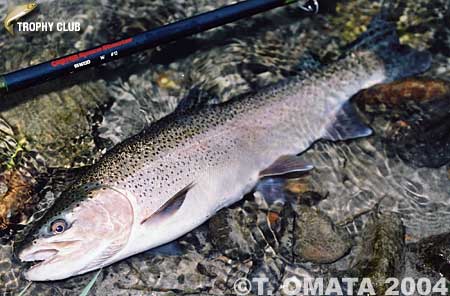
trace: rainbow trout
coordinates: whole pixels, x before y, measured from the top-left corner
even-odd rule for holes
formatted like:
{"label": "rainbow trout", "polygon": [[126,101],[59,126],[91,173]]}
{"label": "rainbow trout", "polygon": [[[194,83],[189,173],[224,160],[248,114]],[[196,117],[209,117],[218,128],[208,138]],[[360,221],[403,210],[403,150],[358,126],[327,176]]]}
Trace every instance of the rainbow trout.
{"label": "rainbow trout", "polygon": [[31,3],[14,6],[8,9],[8,13],[3,22],[6,30],[12,35],[14,35],[14,31],[13,24],[21,18],[25,16],[34,10],[38,5],[36,2],[31,2]]}
{"label": "rainbow trout", "polygon": [[260,178],[310,170],[313,165],[303,162],[297,155],[307,149],[315,140],[324,139],[336,141],[368,136],[372,131],[360,122],[348,102],[349,98],[360,90],[378,83],[390,81],[426,70],[430,64],[430,55],[399,44],[393,25],[374,19],[370,28],[348,54],[332,65],[268,88],[253,96],[198,110],[178,110],[111,149],[94,165],[86,170],[69,189],[65,191],[29,234],[27,239],[19,248],[18,256],[23,261],[40,261],[25,272],[26,279],[35,281],[58,280],[85,273],[111,264],[125,258],[172,241],[197,227],[221,209],[238,201],[255,186]]}

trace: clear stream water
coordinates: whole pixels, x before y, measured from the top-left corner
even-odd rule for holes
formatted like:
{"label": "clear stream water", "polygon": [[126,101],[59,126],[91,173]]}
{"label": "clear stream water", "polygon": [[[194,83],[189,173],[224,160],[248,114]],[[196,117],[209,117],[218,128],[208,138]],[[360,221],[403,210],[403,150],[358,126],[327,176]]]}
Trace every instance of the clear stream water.
{"label": "clear stream water", "polygon": [[[214,104],[253,91],[292,75],[311,64],[311,54],[325,61],[339,54],[339,48],[365,27],[360,22],[370,19],[380,5],[377,0],[342,1],[336,12],[303,19],[294,7],[280,9],[267,15],[243,21],[187,39],[174,46],[167,46],[146,52],[106,66],[99,83],[106,85],[104,96],[106,100],[99,110],[90,110],[99,117],[93,129],[98,151],[107,149],[136,133],[149,124],[173,111],[185,96],[206,104]],[[373,137],[342,143],[318,142],[304,154],[305,159],[313,163],[316,168],[307,178],[311,188],[325,197],[317,206],[337,224],[376,207],[381,211],[399,212],[405,226],[408,242],[414,242],[434,234],[450,232],[450,173],[448,164],[437,168],[417,167],[388,152],[379,135]],[[50,21],[81,21],[83,32],[20,34],[14,39],[0,30],[0,70],[7,72],[60,55],[87,48],[169,22],[216,8],[235,1],[181,0],[167,1],[115,0],[89,1],[65,0],[41,0],[38,12],[29,16],[29,20]],[[435,7],[422,1],[407,1],[400,26],[424,28],[425,33],[415,32],[408,35],[409,30],[402,27],[404,39],[421,48],[431,48],[435,59],[433,67],[427,74],[432,77],[450,79],[450,58],[442,45],[450,46],[450,32],[441,29],[445,13],[445,1],[436,1]],[[11,262],[11,244],[0,246],[0,290],[24,287],[25,283],[19,280],[20,272]],[[47,294],[58,293],[77,294],[80,290],[76,279],[59,283],[34,285],[29,292]],[[266,180],[255,189],[268,197],[276,199],[284,194],[285,180]],[[118,282],[104,280],[101,287],[106,289],[114,287],[124,295],[128,288],[118,289]],[[5,15],[8,4],[23,2],[16,0],[0,0],[0,16]],[[161,254],[178,254],[179,248],[171,244],[167,249],[161,249]],[[125,275],[128,269],[119,264],[107,270]],[[346,226],[349,232],[360,231],[361,225],[355,222]],[[136,267],[135,259],[130,259],[127,264]],[[140,295],[138,290],[129,290],[131,295]],[[192,251],[194,258],[204,258]],[[99,288],[95,294],[106,295]],[[13,47],[18,54],[10,54]]]}

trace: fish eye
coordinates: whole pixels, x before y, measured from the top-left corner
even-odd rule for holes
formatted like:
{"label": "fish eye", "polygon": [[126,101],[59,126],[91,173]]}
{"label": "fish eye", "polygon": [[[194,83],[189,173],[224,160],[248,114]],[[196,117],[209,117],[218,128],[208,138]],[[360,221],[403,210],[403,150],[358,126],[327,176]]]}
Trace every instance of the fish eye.
{"label": "fish eye", "polygon": [[308,0],[303,4],[299,4],[299,7],[303,10],[309,13],[318,13],[319,11],[319,4],[317,0]]}
{"label": "fish eye", "polygon": [[58,220],[53,221],[50,226],[50,231],[54,234],[58,234],[62,233],[67,229],[67,225],[66,221],[62,219],[58,219]]}

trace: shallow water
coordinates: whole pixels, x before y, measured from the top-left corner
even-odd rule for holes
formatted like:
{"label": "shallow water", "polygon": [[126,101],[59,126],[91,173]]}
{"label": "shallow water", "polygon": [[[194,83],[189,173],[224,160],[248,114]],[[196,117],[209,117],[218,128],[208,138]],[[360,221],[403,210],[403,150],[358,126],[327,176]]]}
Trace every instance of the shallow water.
{"label": "shallow water", "polygon": [[[17,138],[27,138],[26,150],[43,156],[47,166],[77,167],[94,162],[106,150],[173,111],[181,100],[186,97],[200,104],[215,104],[262,88],[320,63],[325,64],[342,53],[341,47],[356,37],[380,7],[379,1],[357,0],[331,4],[330,13],[304,18],[295,7],[285,8],[204,33],[191,38],[106,65],[100,70],[88,71],[92,81],[81,80],[81,84],[58,87],[59,79],[32,98],[35,103],[7,106],[1,114],[14,127]],[[156,295],[233,293],[232,284],[236,278],[261,274],[271,278],[270,285],[277,288],[282,278],[295,274],[300,277],[331,273],[348,269],[357,252],[352,250],[349,255],[332,264],[321,264],[292,260],[286,264],[283,225],[290,225],[289,210],[280,210],[280,238],[270,239],[271,225],[267,229],[268,212],[278,212],[279,201],[295,205],[299,195],[286,191],[286,179],[262,181],[255,189],[264,199],[250,193],[244,201],[223,212],[212,223],[207,223],[170,245],[138,255],[103,270],[91,295],[140,295],[151,292]],[[385,115],[381,112],[374,123],[375,135],[366,139],[338,143],[318,142],[303,155],[317,168],[302,179],[311,191],[321,196],[311,207],[323,211],[332,221],[350,233],[357,245],[361,232],[374,213],[398,213],[403,221],[407,243],[412,243],[436,234],[450,232],[450,163],[434,167],[414,164],[414,159],[406,159],[393,151],[384,134]],[[79,33],[19,33],[13,41],[4,31],[0,32],[0,72],[8,72],[78,50],[87,48],[225,5],[234,1],[172,1],[110,0],[92,1],[53,0],[40,2],[39,12],[28,16],[31,21],[81,21],[83,30]],[[398,24],[403,41],[421,49],[431,49],[434,59],[433,66],[424,76],[450,80],[450,29],[444,18],[450,15],[450,3],[438,0],[432,5],[425,1],[398,1],[404,5]],[[0,293],[15,293],[28,285],[21,277],[22,266],[13,260],[11,250],[12,240],[6,240],[0,248]],[[27,291],[27,295],[78,295],[92,277],[93,273],[56,283],[33,283]],[[38,208],[47,208],[59,191],[53,187],[38,195]],[[232,230],[222,249],[218,244],[223,233],[215,234],[214,223],[221,223]],[[70,112],[84,114],[87,120],[81,122],[77,118],[52,122],[49,118],[55,114],[64,119]],[[415,273],[414,265],[407,261],[405,274]],[[34,112],[48,107],[55,108],[53,114]],[[5,15],[6,1],[0,1],[0,15]],[[450,120],[448,114],[438,123],[445,127]],[[49,171],[36,164],[35,174]],[[40,115],[24,120],[20,114]],[[71,137],[81,130],[83,136]],[[73,122],[80,123],[74,131]]]}

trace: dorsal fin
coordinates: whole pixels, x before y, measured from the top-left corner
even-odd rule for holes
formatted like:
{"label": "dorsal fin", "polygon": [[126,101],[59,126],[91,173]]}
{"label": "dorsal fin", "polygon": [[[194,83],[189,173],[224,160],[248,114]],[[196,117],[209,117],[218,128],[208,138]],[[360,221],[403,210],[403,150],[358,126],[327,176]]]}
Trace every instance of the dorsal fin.
{"label": "dorsal fin", "polygon": [[194,87],[189,90],[189,93],[180,100],[175,110],[174,109],[174,113],[184,113],[192,110],[197,109],[205,105],[207,100],[206,101],[205,94],[202,94],[202,90],[201,90],[196,87]]}

